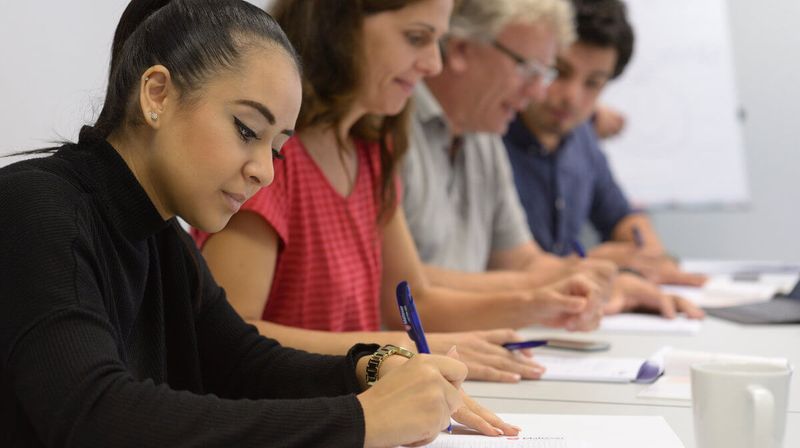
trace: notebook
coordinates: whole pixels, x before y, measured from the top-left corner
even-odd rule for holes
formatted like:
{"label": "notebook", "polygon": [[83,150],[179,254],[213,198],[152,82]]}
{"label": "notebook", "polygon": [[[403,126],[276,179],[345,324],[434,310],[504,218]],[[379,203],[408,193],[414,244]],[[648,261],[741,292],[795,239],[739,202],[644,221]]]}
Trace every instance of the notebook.
{"label": "notebook", "polygon": [[744,324],[785,324],[800,323],[800,281],[798,281],[791,291],[784,296],[778,296],[768,301],[750,304],[736,306],[706,309],[707,314],[720,318]]}
{"label": "notebook", "polygon": [[537,355],[535,360],[547,368],[540,380],[591,382],[601,382],[624,383],[634,382],[641,383],[650,383],[656,380],[663,372],[663,365],[655,360],[640,358],[583,356],[559,356]]}

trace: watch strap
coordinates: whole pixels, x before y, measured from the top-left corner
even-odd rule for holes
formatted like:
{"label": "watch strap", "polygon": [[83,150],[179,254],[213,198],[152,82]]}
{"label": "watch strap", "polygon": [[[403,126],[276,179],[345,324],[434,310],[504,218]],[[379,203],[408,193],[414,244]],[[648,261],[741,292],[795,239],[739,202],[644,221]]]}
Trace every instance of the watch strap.
{"label": "watch strap", "polygon": [[404,348],[396,346],[388,343],[376,351],[370,358],[367,363],[366,372],[366,382],[368,386],[372,386],[378,380],[379,376],[380,367],[384,360],[390,356],[395,355],[402,356],[409,359],[414,356],[414,353]]}

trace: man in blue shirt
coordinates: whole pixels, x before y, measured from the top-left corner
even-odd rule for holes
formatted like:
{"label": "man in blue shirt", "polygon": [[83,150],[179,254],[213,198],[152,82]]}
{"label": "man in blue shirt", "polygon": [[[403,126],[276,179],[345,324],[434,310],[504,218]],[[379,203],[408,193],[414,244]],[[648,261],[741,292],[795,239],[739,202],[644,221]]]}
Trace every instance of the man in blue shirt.
{"label": "man in blue shirt", "polygon": [[578,39],[557,57],[558,78],[551,84],[544,101],[533,103],[514,120],[504,138],[522,204],[526,211],[531,231],[541,247],[554,254],[567,255],[572,252],[572,241],[577,239],[583,225],[589,220],[605,242],[590,252],[591,256],[614,260],[619,265],[634,270],[659,283],[703,284],[704,277],[681,272],[674,261],[664,253],[664,249],[648,217],[631,206],[612,174],[605,156],[601,151],[591,118],[596,109],[598,97],[608,81],[620,75],[630,59],[633,47],[633,31],[627,20],[625,5],[619,0],[574,0]]}

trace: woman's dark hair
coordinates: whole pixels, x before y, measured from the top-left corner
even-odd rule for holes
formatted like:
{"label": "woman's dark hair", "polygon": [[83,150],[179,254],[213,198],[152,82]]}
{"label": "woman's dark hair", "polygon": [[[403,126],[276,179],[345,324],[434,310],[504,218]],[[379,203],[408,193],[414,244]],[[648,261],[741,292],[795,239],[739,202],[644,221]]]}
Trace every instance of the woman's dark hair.
{"label": "woman's dark hair", "polygon": [[299,59],[287,37],[269,14],[253,5],[241,0],[132,0],[122,14],[114,36],[107,91],[103,107],[94,127],[99,136],[106,137],[124,125],[135,125],[142,121],[136,94],[143,73],[151,66],[160,64],[168,68],[180,95],[180,102],[187,104],[196,99],[194,95],[209,77],[224,69],[236,69],[243,52],[251,47],[266,44],[283,49],[300,68]]}
{"label": "woman's dark hair", "polygon": [[[125,126],[134,126],[141,122],[141,112],[137,94],[142,75],[149,67],[159,64],[168,68],[179,93],[181,104],[185,106],[197,99],[197,93],[207,79],[225,69],[237,69],[241,55],[249,48],[261,45],[272,45],[285,51],[300,70],[299,58],[286,36],[272,17],[264,11],[242,0],[132,0],[123,13],[114,35],[107,92],[102,110],[94,126],[93,134],[106,138],[113,132]],[[199,300],[203,288],[200,261],[192,242],[185,238],[180,238],[186,246],[198,279],[195,297]],[[193,303],[196,311],[202,305],[198,302]],[[173,222],[176,231],[181,232],[177,224]]]}
{"label": "woman's dark hair", "polygon": [[[396,10],[421,0],[276,0],[271,11],[300,55],[304,69],[302,106],[296,126],[298,130],[316,126],[337,127],[353,105],[356,92],[360,84],[360,68],[364,67],[362,47],[362,23],[367,16],[381,12]],[[387,117],[368,115],[357,122],[350,131],[351,137],[372,142],[378,142],[380,146],[381,180],[377,194],[381,218],[395,206],[396,199],[394,172],[408,145],[409,104],[397,115]],[[345,148],[344,142],[339,141],[340,148]]]}
{"label": "woman's dark hair", "polygon": [[621,0],[573,0],[576,16],[578,42],[600,47],[610,47],[616,50],[617,60],[612,77],[615,78],[621,74],[630,60],[633,52],[634,36],[633,30],[627,19],[627,8]]}

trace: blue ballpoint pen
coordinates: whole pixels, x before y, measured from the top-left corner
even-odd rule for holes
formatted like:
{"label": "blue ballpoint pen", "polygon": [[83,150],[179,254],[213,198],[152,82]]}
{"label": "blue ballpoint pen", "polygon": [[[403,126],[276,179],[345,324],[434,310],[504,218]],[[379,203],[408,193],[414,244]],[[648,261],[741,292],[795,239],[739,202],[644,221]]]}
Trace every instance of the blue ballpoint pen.
{"label": "blue ballpoint pen", "polygon": [[[415,344],[419,353],[430,354],[429,348],[411,293],[410,288],[406,281],[401,281],[396,288],[396,296],[400,312],[402,322],[408,335]],[[452,434],[452,425],[448,425],[447,432]]]}
{"label": "blue ballpoint pen", "polygon": [[641,248],[644,246],[644,242],[642,234],[638,226],[633,226],[632,229],[632,233],[635,245],[637,248]]}
{"label": "blue ballpoint pen", "polygon": [[580,242],[576,240],[572,240],[572,246],[575,252],[577,253],[580,258],[586,258],[586,252]]}

